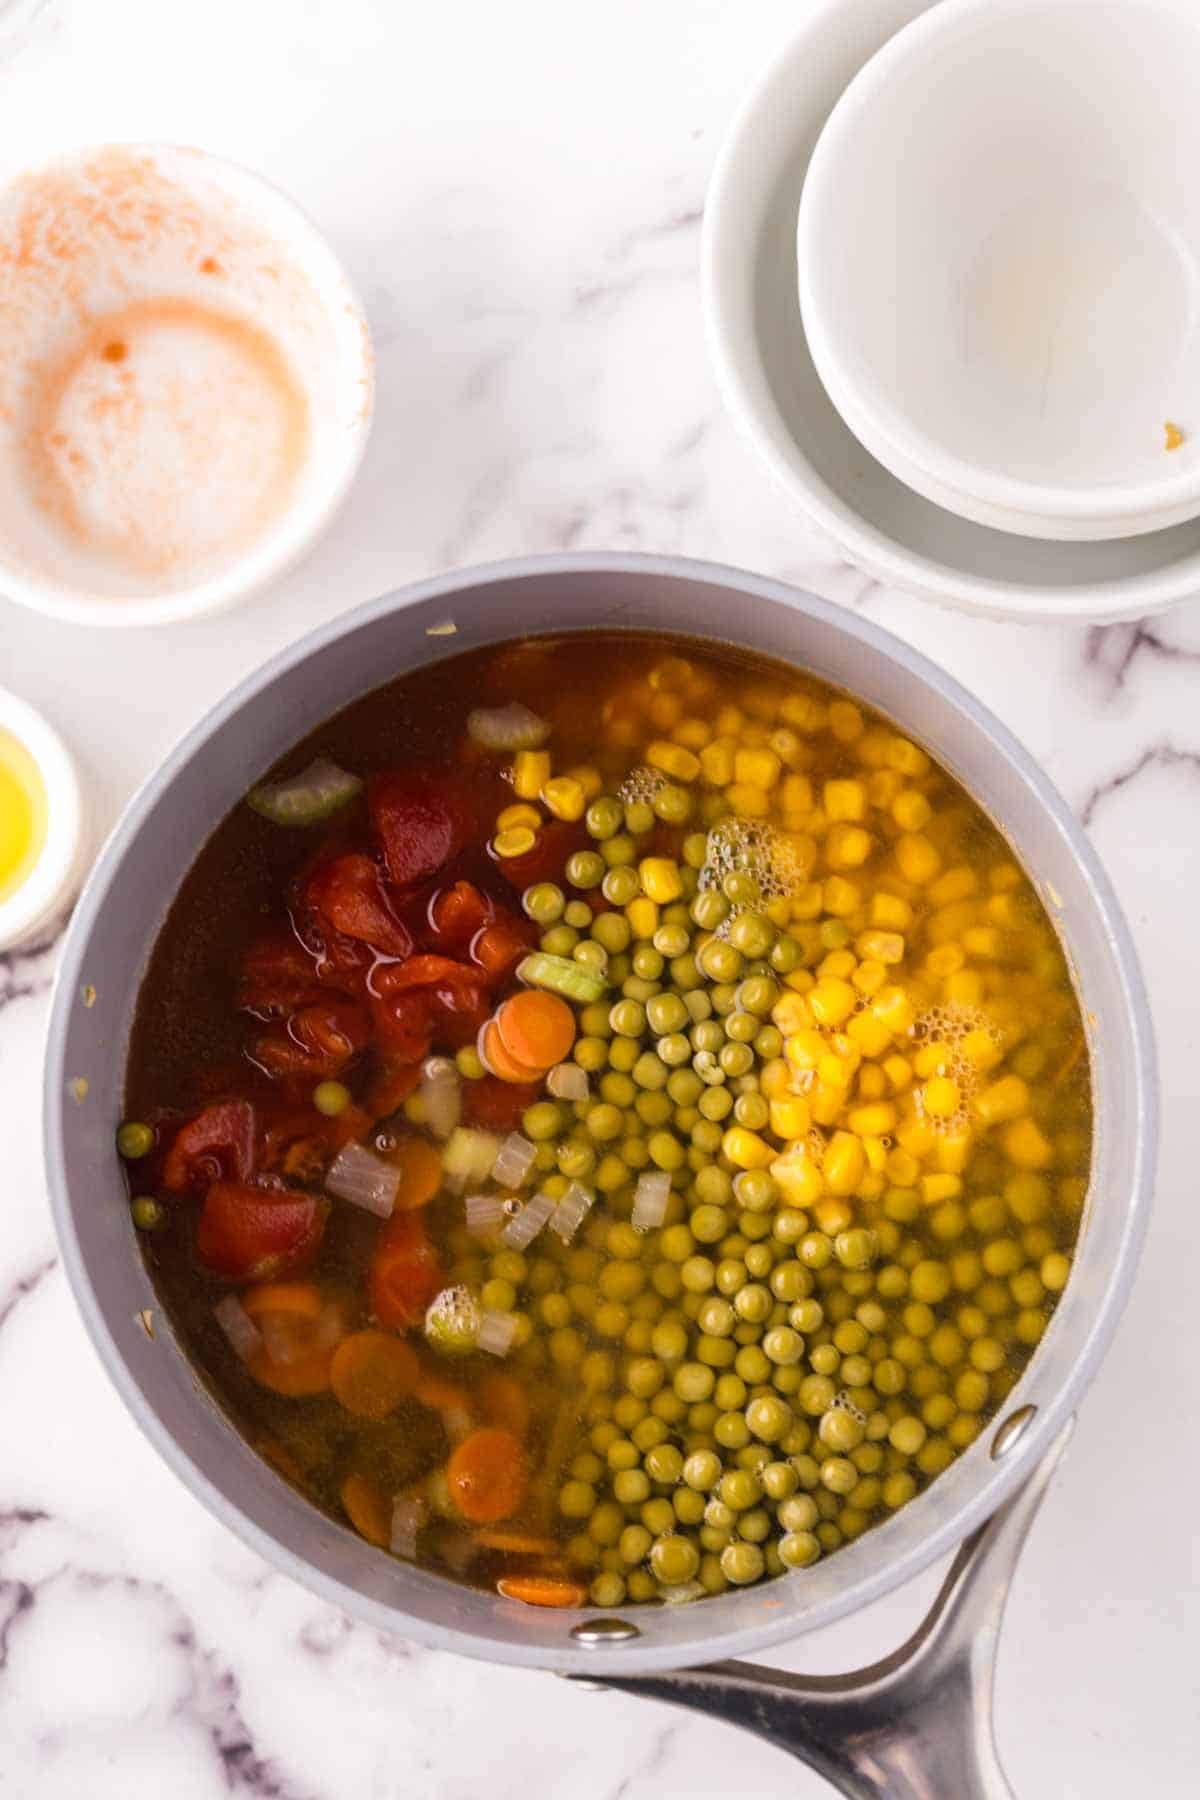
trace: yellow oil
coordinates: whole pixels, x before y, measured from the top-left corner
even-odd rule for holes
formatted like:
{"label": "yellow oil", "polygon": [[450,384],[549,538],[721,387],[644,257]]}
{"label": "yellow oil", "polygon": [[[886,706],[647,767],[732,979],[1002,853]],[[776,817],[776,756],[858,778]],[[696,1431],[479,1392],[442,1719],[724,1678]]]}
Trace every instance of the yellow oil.
{"label": "yellow oil", "polygon": [[40,856],[46,839],[48,808],[46,790],[39,767],[25,746],[10,733],[0,728],[0,902],[7,900],[29,878]]}

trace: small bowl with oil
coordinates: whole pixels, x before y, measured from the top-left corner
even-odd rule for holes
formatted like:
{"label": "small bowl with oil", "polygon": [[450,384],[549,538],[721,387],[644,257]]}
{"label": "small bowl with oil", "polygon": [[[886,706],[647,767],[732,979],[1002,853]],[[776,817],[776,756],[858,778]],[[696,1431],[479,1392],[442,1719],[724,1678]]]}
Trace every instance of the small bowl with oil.
{"label": "small bowl with oil", "polygon": [[288,198],[256,174],[196,150],[172,145],[116,145],[73,151],[0,187],[0,594],[72,623],[121,626],[165,624],[216,610],[265,587],[299,559],[331,520],[357,473],[373,409],[372,351],[363,312],[338,261],[313,225]]}
{"label": "small bowl with oil", "polygon": [[60,737],[38,712],[11,692],[0,688],[0,952],[32,943],[73,898],[82,878],[85,856],[85,832],[80,789],[74,763]]}

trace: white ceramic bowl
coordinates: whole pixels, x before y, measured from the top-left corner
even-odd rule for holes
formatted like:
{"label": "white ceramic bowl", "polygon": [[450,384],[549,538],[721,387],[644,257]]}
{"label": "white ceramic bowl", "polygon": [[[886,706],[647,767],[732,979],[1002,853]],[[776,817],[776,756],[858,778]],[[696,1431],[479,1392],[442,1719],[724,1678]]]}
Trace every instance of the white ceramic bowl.
{"label": "white ceramic bowl", "polygon": [[865,450],[832,405],[814,366],[801,319],[796,280],[796,223],[801,191],[816,142],[838,98],[859,70],[898,30],[931,8],[932,0],[818,0],[742,103],[719,154],[707,194],[702,253],[703,285],[710,354],[725,402],[782,491],[858,566],[883,583],[941,603],[993,617],[1096,622],[1141,617],[1200,593],[1200,522],[1113,542],[1051,542],[1019,537],[970,523],[914,493]]}
{"label": "white ceramic bowl", "polygon": [[255,174],[195,150],[165,145],[114,145],[72,152],[0,189],[0,593],[62,619],[103,626],[161,624],[212,611],[267,585],[304,552],[328,523],[350,486],[365,447],[373,405],[372,351],[362,310],[328,245],[291,201]]}
{"label": "white ceramic bowl", "polygon": [[39,857],[23,883],[0,904],[0,951],[30,943],[75,897],[84,874],[86,843],[81,795],[74,763],[60,737],[40,714],[17,696],[0,687],[0,732],[8,732],[26,751],[41,775],[47,801],[46,834]]}
{"label": "white ceramic bowl", "polygon": [[[986,526],[1057,539],[1102,539],[1156,530],[1200,514],[1200,194],[1192,173],[1200,164],[1200,12],[1190,0],[945,0],[898,33],[862,68],[833,109],[810,163],[798,217],[800,301],[811,352],[830,396],[856,435],[886,467],[926,497]],[[1165,422],[1183,426],[1184,443],[1168,452]]]}

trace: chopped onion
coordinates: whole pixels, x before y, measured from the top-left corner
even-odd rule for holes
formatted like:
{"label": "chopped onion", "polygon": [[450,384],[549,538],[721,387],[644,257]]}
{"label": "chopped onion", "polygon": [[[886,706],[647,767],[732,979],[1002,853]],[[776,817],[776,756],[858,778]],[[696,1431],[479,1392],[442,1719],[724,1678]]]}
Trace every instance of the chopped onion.
{"label": "chopped onion", "polygon": [[549,1070],[546,1084],[549,1091],[556,1098],[574,1102],[586,1100],[590,1094],[587,1073],[576,1062],[562,1062]]}
{"label": "chopped onion", "polygon": [[701,1582],[695,1579],[673,1584],[661,1585],[658,1590],[658,1597],[668,1604],[684,1604],[704,1597],[706,1590]]}
{"label": "chopped onion", "polygon": [[489,1176],[499,1148],[499,1141],[494,1134],[460,1126],[452,1131],[442,1155],[444,1179],[458,1192],[471,1183],[481,1182]]}
{"label": "chopped onion", "polygon": [[511,1349],[517,1330],[516,1314],[484,1310],[481,1314],[477,1341],[478,1348],[491,1354],[503,1357]]}
{"label": "chopped onion", "polygon": [[246,1312],[239,1298],[232,1294],[219,1302],[214,1309],[214,1316],[240,1360],[247,1363],[263,1346],[263,1337],[258,1327]]}
{"label": "chopped onion", "polygon": [[570,1243],[594,1202],[595,1194],[577,1181],[571,1181],[558,1203],[549,1221],[550,1227],[564,1243]]}
{"label": "chopped onion", "polygon": [[532,1196],[509,1221],[501,1235],[501,1241],[509,1248],[523,1250],[530,1244],[546,1224],[554,1212],[556,1203],[550,1196],[540,1192]]}
{"label": "chopped onion", "polygon": [[670,1174],[660,1171],[642,1173],[638,1179],[635,1191],[631,1222],[636,1230],[645,1231],[656,1229],[663,1225],[670,1194]]}
{"label": "chopped onion", "polygon": [[535,749],[544,743],[550,732],[550,725],[520,702],[514,702],[502,708],[476,708],[469,715],[467,725],[469,737],[490,750],[511,751]]}
{"label": "chopped onion", "polygon": [[464,1203],[467,1229],[472,1235],[484,1236],[500,1229],[505,1221],[507,1203],[502,1195],[494,1194],[467,1195]]}
{"label": "chopped onion", "polygon": [[426,1509],[424,1501],[404,1496],[397,1496],[393,1505],[390,1540],[391,1553],[411,1560],[415,1557],[417,1537],[425,1519]]}
{"label": "chopped onion", "polygon": [[392,1215],[401,1177],[401,1170],[360,1144],[351,1143],[341,1150],[326,1175],[326,1187],[335,1195],[380,1217],[387,1218]]}
{"label": "chopped onion", "polygon": [[475,1421],[470,1409],[462,1405],[456,1405],[442,1409],[440,1416],[445,1433],[450,1442],[454,1444],[459,1442],[473,1430]]}
{"label": "chopped onion", "polygon": [[519,1187],[526,1179],[535,1159],[536,1152],[534,1144],[519,1133],[513,1132],[505,1139],[491,1169],[491,1176],[503,1186],[512,1189]]}
{"label": "chopped onion", "polygon": [[434,1135],[443,1140],[448,1139],[459,1123],[461,1112],[461,1086],[457,1070],[453,1062],[443,1057],[431,1057],[424,1064],[420,1095],[424,1107],[425,1121]]}
{"label": "chopped onion", "polygon": [[425,1336],[431,1347],[446,1355],[468,1354],[476,1345],[479,1326],[479,1308],[469,1288],[462,1283],[442,1289],[426,1310],[424,1326]]}
{"label": "chopped onion", "polygon": [[269,1313],[264,1316],[260,1330],[263,1344],[270,1362],[278,1366],[287,1366],[296,1362],[313,1347],[307,1331],[302,1334],[298,1332],[295,1317],[286,1313]]}
{"label": "chopped onion", "polygon": [[354,797],[363,788],[361,779],[342,770],[326,758],[315,761],[303,772],[279,782],[259,784],[248,793],[247,801],[251,808],[274,823],[282,826],[301,827],[324,820]]}
{"label": "chopped onion", "polygon": [[471,1533],[463,1531],[445,1532],[439,1537],[438,1548],[440,1558],[455,1574],[463,1576],[480,1554],[481,1547]]}

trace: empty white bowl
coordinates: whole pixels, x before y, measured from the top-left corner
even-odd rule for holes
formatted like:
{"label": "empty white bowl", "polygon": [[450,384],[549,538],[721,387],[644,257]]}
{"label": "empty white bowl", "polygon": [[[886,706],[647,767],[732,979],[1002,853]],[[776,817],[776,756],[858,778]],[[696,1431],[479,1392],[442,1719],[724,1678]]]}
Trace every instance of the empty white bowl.
{"label": "empty white bowl", "polygon": [[[1200,8],[1185,0],[946,0],[901,30],[862,68],[833,109],[811,161],[799,211],[798,246],[801,306],[813,360],[837,409],[872,454],[916,492],[978,523],[1037,537],[1098,540],[1158,530],[1200,514],[1200,107]],[[1169,451],[1167,423],[1182,429],[1183,443]]]}
{"label": "empty white bowl", "polygon": [[739,107],[718,155],[706,199],[702,257],[703,290],[709,346],[717,382],[728,409],[781,492],[857,566],[887,585],[942,604],[997,618],[1100,622],[1143,617],[1200,594],[1200,520],[1121,541],[1056,543],[986,528],[941,508],[900,481],[862,446],[831,402],[814,367],[800,313],[796,276],[796,222],[802,188],[815,145],[834,105],[857,72],[896,32],[937,0],[815,0]]}
{"label": "empty white bowl", "polygon": [[245,169],[194,150],[168,145],[111,145],[71,152],[0,189],[0,593],[43,612],[85,624],[124,626],[166,623],[214,610],[267,585],[304,552],[332,517],[359,467],[373,411],[372,355],[365,319],[341,267],[313,225],[282,193]]}

